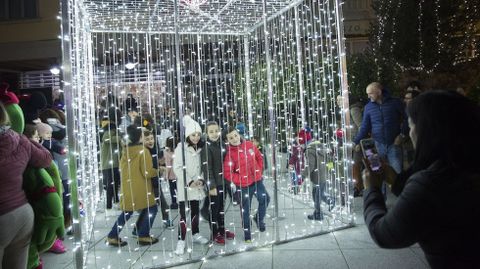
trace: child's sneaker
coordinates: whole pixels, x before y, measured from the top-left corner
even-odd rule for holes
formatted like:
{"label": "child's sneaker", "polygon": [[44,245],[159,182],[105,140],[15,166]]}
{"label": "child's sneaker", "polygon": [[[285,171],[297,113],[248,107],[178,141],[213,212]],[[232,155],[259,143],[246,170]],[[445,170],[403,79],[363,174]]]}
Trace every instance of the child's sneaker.
{"label": "child's sneaker", "polygon": [[57,238],[54,242],[52,246],[49,250],[49,252],[55,253],[58,254],[65,253],[66,251],[66,249],[61,240]]}
{"label": "child's sneaker", "polygon": [[185,241],[181,240],[180,239],[177,243],[176,249],[175,252],[176,255],[183,255],[185,251]]}
{"label": "child's sneaker", "polygon": [[311,214],[312,215],[308,215],[307,218],[310,220],[322,221],[324,219],[323,215],[319,215]]}
{"label": "child's sneaker", "polygon": [[260,232],[264,232],[266,231],[266,227],[264,222],[259,222],[258,218],[258,214],[255,214],[253,218],[254,221],[259,229]]}
{"label": "child's sneaker", "polygon": [[138,244],[141,245],[152,245],[158,242],[159,240],[157,238],[150,236],[146,237],[138,237]]}
{"label": "child's sneaker", "polygon": [[244,231],[244,239],[245,243],[251,243],[251,233],[248,231]]}
{"label": "child's sneaker", "polygon": [[123,241],[119,238],[113,238],[107,237],[106,242],[107,244],[111,246],[122,247],[128,244],[126,243],[128,242]]}
{"label": "child's sneaker", "polygon": [[206,244],[210,241],[207,238],[203,237],[198,233],[197,233],[193,235],[193,242],[195,243],[202,244]]}
{"label": "child's sneaker", "polygon": [[224,237],[229,240],[233,240],[235,238],[235,234],[232,232],[228,230],[225,230],[225,234]]}
{"label": "child's sneaker", "polygon": [[213,239],[214,242],[219,245],[225,245],[225,240],[224,236],[219,233],[218,233]]}

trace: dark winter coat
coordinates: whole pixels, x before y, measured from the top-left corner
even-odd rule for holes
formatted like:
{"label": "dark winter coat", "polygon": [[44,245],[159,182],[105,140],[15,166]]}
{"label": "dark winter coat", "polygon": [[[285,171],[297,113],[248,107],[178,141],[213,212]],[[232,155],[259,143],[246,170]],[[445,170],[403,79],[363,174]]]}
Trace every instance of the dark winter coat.
{"label": "dark winter coat", "polygon": [[53,155],[53,153],[64,155],[66,154],[66,150],[64,146],[58,141],[53,139],[49,140],[43,140],[42,142],[42,146],[43,146],[52,153],[52,157]]}
{"label": "dark winter coat", "polygon": [[239,187],[244,188],[262,180],[263,170],[263,156],[257,148],[252,142],[243,140],[240,145],[237,146],[227,145],[227,152],[223,162],[224,176],[226,180],[232,182]]}
{"label": "dark winter coat", "polygon": [[382,193],[380,188],[369,188],[364,191],[364,212],[365,222],[373,239],[381,248],[403,248],[418,243],[424,252],[428,262],[432,268],[478,268],[478,253],[480,238],[480,231],[478,227],[478,219],[480,219],[480,204],[478,198],[480,194],[480,175],[472,175],[455,169],[444,163],[436,162],[427,169],[418,172],[409,177],[402,174],[393,186],[392,191],[399,196],[395,205],[387,211]]}
{"label": "dark winter coat", "polygon": [[[157,169],[158,171],[159,152],[157,150],[156,144],[153,148],[148,148],[149,151],[151,155],[152,159],[153,168]],[[155,198],[159,198],[160,196],[159,190],[160,186],[159,183],[159,179],[158,175],[156,175],[151,178],[152,183],[152,187],[155,195]]]}
{"label": "dark winter coat", "polygon": [[5,214],[27,203],[27,198],[22,186],[23,182],[23,174],[28,164],[37,168],[44,168],[49,166],[52,161],[52,157],[49,151],[39,144],[28,140],[25,136],[17,134],[12,130],[0,131],[0,215]]}
{"label": "dark winter coat", "polygon": [[223,164],[224,154],[222,151],[220,139],[216,141],[211,141],[207,139],[206,145],[201,155],[202,169],[203,174],[208,185],[210,190],[215,188],[218,186],[224,186],[225,181],[223,175]]}
{"label": "dark winter coat", "polygon": [[121,149],[122,147],[121,142],[121,138],[120,133],[115,125],[112,124],[108,127],[104,129],[106,129],[102,137],[101,156],[101,169],[103,170],[115,168],[119,168],[119,162],[121,154]]}
{"label": "dark winter coat", "polygon": [[69,176],[68,171],[68,154],[66,154],[66,148],[67,148],[65,144],[67,141],[65,140],[61,140],[63,141],[56,141],[61,144],[59,145],[65,149],[63,153],[59,153],[53,152],[53,157],[58,167],[60,174],[62,180],[68,180]]}
{"label": "dark winter coat", "polygon": [[383,91],[383,99],[381,104],[371,101],[366,105],[364,109],[362,123],[358,132],[353,142],[357,144],[370,133],[372,137],[376,142],[387,145],[392,145],[395,139],[401,132],[405,135],[408,135],[407,126],[408,128],[408,120],[403,103],[400,99],[389,96],[388,91]]}

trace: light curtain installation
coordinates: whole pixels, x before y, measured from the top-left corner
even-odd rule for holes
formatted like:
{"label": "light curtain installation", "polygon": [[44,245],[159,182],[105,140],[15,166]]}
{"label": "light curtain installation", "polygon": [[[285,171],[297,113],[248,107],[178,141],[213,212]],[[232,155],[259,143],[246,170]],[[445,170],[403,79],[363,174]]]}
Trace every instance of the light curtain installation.
{"label": "light curtain installation", "polygon": [[[262,246],[322,234],[353,225],[350,128],[347,97],[348,93],[346,75],[341,2],[334,0],[277,1],[268,0],[179,1],[62,0],[63,85],[66,97],[72,192],[72,208],[74,217],[75,265],[100,268],[112,266],[166,267],[256,248]],[[244,177],[243,170],[253,169],[257,182],[251,193],[241,191],[248,185],[236,185],[222,178],[226,168]],[[191,194],[194,187],[204,196],[212,198],[211,185],[213,180],[207,171],[220,166],[221,191],[216,193],[222,199],[210,200]],[[207,132],[213,121],[217,123],[219,155],[214,157],[209,149],[213,146]],[[310,178],[309,167],[313,167],[322,184],[316,214],[313,189],[319,185]],[[245,148],[235,151],[225,138],[234,133],[238,134]],[[314,150],[316,161],[309,163],[305,153],[309,148]],[[186,194],[185,219],[181,221],[182,199]],[[195,144],[189,134],[201,133],[200,143]],[[245,198],[252,201],[247,218],[243,213],[246,209]],[[215,162],[211,163],[199,157],[205,152]],[[234,159],[246,164],[235,167],[228,161]],[[179,240],[184,242],[183,253],[179,249]],[[216,211],[224,221],[212,217]],[[217,236],[219,224],[223,242]],[[258,157],[254,164],[248,154]],[[249,232],[244,222],[250,222]],[[220,202],[224,210],[217,209]]]}

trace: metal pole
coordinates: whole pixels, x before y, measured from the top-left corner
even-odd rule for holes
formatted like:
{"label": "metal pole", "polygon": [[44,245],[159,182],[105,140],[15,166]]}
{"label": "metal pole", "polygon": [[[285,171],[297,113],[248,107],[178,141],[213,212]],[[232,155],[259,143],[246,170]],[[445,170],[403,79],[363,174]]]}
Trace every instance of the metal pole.
{"label": "metal pole", "polygon": [[304,86],[303,63],[303,59],[301,42],[299,17],[298,12],[298,6],[294,6],[295,24],[296,47],[297,55],[297,66],[299,86],[300,94],[299,93],[300,104],[301,118],[302,124],[302,128],[306,126],[305,112],[304,95]]}
{"label": "metal pole", "polygon": [[[183,179],[184,189],[183,189],[185,200],[184,202],[186,215],[186,224],[191,223],[190,214],[187,214],[188,202],[187,184],[186,175],[185,145],[185,129],[183,125],[184,110],[183,103],[182,85],[181,70],[180,47],[179,21],[178,23],[179,16],[179,0],[174,0],[174,15],[175,37],[175,54],[176,70],[177,92],[178,97],[177,101],[179,113],[178,112],[179,117],[180,137],[181,145],[182,149]],[[192,259],[192,252],[189,252],[189,258]]]}
{"label": "metal pole", "polygon": [[203,98],[202,79],[202,75],[201,62],[202,64],[201,55],[201,36],[199,35],[197,35],[197,59],[198,71],[198,75],[199,79],[198,79],[200,103],[200,116],[202,125],[204,123],[205,123],[204,111],[203,110],[204,102]]}
{"label": "metal pole", "polygon": [[[339,56],[340,81],[342,100],[343,98],[343,106],[342,115],[345,120],[344,126],[350,126],[350,119],[348,93],[348,86],[347,71],[346,56],[344,32],[343,13],[341,5],[339,0],[335,0],[335,18],[337,30],[337,48]],[[347,182],[345,192],[345,197],[350,197],[349,193],[350,187],[353,183],[352,178],[352,169],[351,162],[347,161],[352,159],[352,150],[351,143],[346,143],[347,141],[351,141],[351,128],[344,128],[346,132],[343,143],[344,151],[346,156],[343,160],[346,174]],[[352,214],[353,202],[352,198],[351,203],[346,204],[350,215]],[[349,223],[354,224],[353,216]]]}
{"label": "metal pole", "polygon": [[[74,101],[72,84],[73,80],[72,76],[71,53],[72,48],[71,43],[74,39],[71,34],[69,10],[71,10],[69,0],[61,0],[61,11],[62,19],[61,23],[62,47],[62,64],[63,68],[62,73],[63,78],[61,86],[64,92],[65,103],[68,149],[68,159],[69,177],[71,181],[70,188],[72,205],[71,209],[72,213],[72,223],[74,235],[74,246],[73,250],[75,259],[75,268],[83,268],[83,250],[82,235],[80,219],[78,199],[77,165],[76,155],[76,148],[74,126],[75,126],[73,105]],[[75,16],[75,6],[72,9],[72,16]]]}
{"label": "metal pole", "polygon": [[253,121],[252,100],[251,89],[250,68],[250,63],[249,58],[250,54],[249,45],[249,40],[248,35],[244,35],[244,40],[245,72],[245,80],[247,99],[248,122],[248,124],[249,138],[252,139],[254,135],[253,128]]}
{"label": "metal pole", "polygon": [[271,143],[272,155],[272,163],[271,167],[272,178],[274,185],[274,201],[275,205],[274,212],[275,239],[276,242],[280,241],[279,230],[278,215],[279,217],[278,206],[278,189],[277,174],[275,169],[276,165],[276,133],[275,110],[273,96],[273,89],[272,72],[271,63],[269,35],[267,27],[267,0],[263,0],[263,16],[264,34],[264,38],[266,61],[267,72],[268,94],[268,107],[270,122]]}

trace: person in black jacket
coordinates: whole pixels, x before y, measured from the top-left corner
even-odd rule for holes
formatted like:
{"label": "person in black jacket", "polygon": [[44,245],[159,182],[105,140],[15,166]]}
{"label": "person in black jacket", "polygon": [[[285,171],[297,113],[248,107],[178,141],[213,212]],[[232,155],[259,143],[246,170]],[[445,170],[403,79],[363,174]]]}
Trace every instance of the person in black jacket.
{"label": "person in black jacket", "polygon": [[[415,158],[411,168],[397,176],[391,167],[385,164],[382,172],[376,173],[369,171],[364,174],[366,189],[364,196],[364,212],[365,222],[374,241],[382,248],[402,248],[418,243],[424,252],[427,260],[432,268],[478,268],[479,264],[477,256],[480,233],[477,222],[480,217],[480,166],[478,162],[478,155],[480,151],[480,142],[478,138],[480,131],[480,108],[468,99],[455,92],[439,91],[432,91],[421,94],[410,103],[408,107],[410,134],[415,150]],[[383,180],[392,183],[392,192],[400,197],[391,209],[387,210],[380,188]]]}
{"label": "person in black jacket", "polygon": [[202,151],[201,159],[202,163],[202,172],[206,179],[209,192],[204,202],[204,206],[210,214],[206,214],[211,228],[214,242],[221,245],[225,245],[225,239],[234,239],[234,233],[225,229],[224,220],[225,181],[222,173],[224,154],[222,148],[220,136],[220,128],[217,122],[213,121],[209,121],[206,126],[207,137],[206,150]]}

